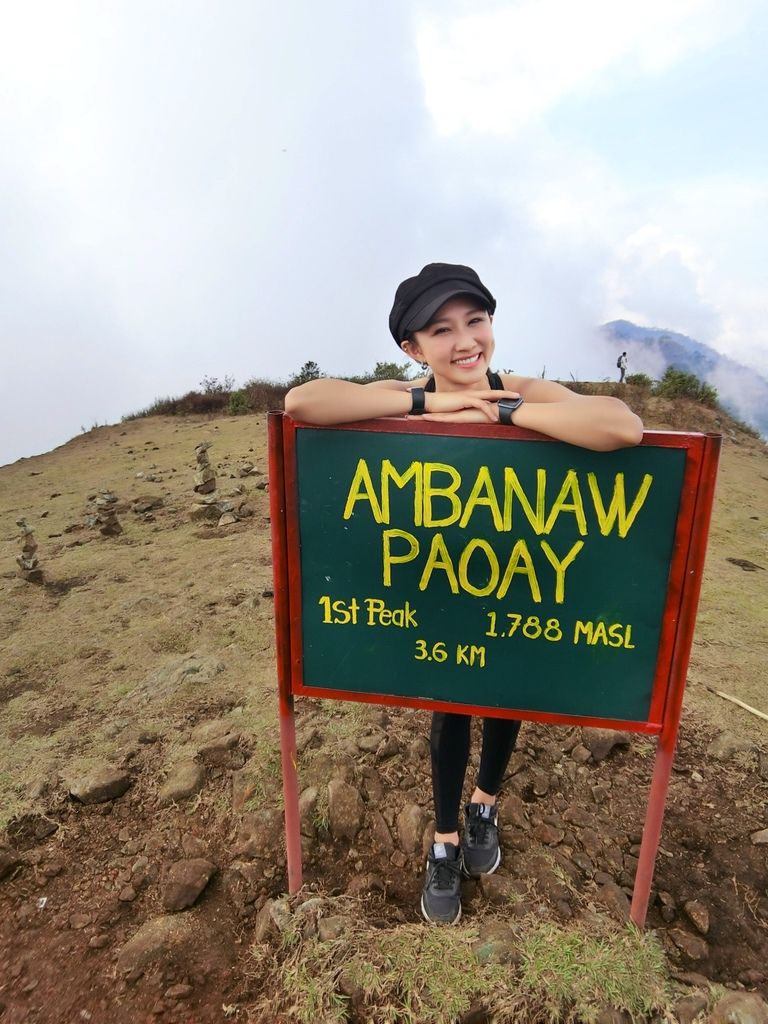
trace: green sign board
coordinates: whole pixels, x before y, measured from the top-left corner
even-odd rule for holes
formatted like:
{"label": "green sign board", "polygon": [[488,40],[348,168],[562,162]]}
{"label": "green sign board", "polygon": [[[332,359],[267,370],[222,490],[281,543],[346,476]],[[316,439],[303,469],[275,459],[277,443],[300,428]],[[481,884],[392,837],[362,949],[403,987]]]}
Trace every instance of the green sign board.
{"label": "green sign board", "polygon": [[298,550],[300,586],[291,589],[291,617],[300,624],[296,692],[328,691],[396,697],[537,714],[645,722],[649,720],[687,461],[686,447],[644,445],[602,454],[549,440],[404,432],[394,429],[301,427],[296,427],[290,511]]}

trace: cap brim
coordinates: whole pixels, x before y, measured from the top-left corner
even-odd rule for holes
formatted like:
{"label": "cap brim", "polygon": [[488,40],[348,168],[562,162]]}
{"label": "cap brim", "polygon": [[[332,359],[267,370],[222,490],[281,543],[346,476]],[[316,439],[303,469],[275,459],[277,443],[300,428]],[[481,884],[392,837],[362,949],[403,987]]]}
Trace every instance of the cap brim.
{"label": "cap brim", "polygon": [[429,324],[442,305],[451,299],[459,295],[470,295],[475,296],[482,300],[482,308],[489,308],[489,301],[487,295],[474,286],[458,281],[448,281],[439,283],[425,292],[418,300],[418,307],[402,321],[402,331],[408,332],[421,330]]}

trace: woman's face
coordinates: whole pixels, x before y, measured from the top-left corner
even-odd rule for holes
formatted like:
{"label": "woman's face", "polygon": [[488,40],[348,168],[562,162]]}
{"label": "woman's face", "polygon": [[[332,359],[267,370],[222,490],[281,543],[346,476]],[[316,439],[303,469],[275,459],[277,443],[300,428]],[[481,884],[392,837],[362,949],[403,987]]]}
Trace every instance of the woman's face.
{"label": "woman's face", "polygon": [[491,316],[473,296],[457,296],[444,304],[425,328],[414,333],[411,340],[402,343],[403,350],[417,361],[427,363],[435,376],[437,386],[444,390],[458,390],[471,387],[485,387],[485,379],[495,347]]}

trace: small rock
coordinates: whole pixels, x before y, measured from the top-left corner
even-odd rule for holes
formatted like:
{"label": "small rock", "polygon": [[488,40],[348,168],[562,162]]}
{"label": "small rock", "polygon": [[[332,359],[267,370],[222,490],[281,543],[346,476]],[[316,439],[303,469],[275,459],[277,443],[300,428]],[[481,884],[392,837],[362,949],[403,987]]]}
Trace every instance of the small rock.
{"label": "small rock", "polygon": [[399,753],[401,749],[399,741],[392,734],[387,734],[377,748],[375,753],[377,761],[385,760]]}
{"label": "small rock", "polygon": [[625,731],[588,727],[583,727],[581,731],[583,745],[589,750],[595,761],[601,761],[617,746],[629,747],[631,740],[630,734]]}
{"label": "small rock", "polygon": [[162,901],[165,909],[173,912],[182,910],[193,905],[206,886],[217,869],[213,863],[201,858],[196,858],[175,862],[171,867],[163,887]]}
{"label": "small rock", "polygon": [[481,966],[488,964],[502,964],[514,966],[520,961],[520,955],[518,951],[519,939],[513,928],[504,923],[491,922],[483,927],[481,939],[473,944],[472,950],[476,960]]}
{"label": "small rock", "polygon": [[754,749],[754,744],[752,741],[738,737],[729,732],[722,732],[709,743],[706,751],[707,755],[718,760],[724,761],[730,759],[735,753]]}
{"label": "small rock", "polygon": [[563,830],[542,821],[533,831],[533,835],[538,841],[551,846],[558,845],[563,839],[565,834]]}
{"label": "small rock", "polygon": [[358,749],[363,752],[375,752],[385,738],[383,732],[377,731],[375,732],[366,734],[358,737],[356,741]]}
{"label": "small rock", "polygon": [[104,802],[115,799],[123,795],[130,786],[132,781],[131,777],[127,772],[106,766],[94,770],[87,775],[77,779],[72,782],[69,789],[70,795],[82,803],[89,804]]}
{"label": "small rock", "polygon": [[522,830],[527,830],[530,828],[525,802],[515,793],[507,793],[500,799],[499,814],[499,818],[502,824],[509,823]]}
{"label": "small rock", "polygon": [[536,771],[533,776],[532,785],[533,793],[538,797],[546,796],[549,791],[551,781],[550,776],[543,772]]}
{"label": "small rock", "polygon": [[318,938],[323,942],[331,941],[342,936],[346,930],[350,925],[350,920],[346,917],[339,915],[325,917],[318,919]]}
{"label": "small rock", "polygon": [[675,1008],[675,1016],[680,1024],[693,1024],[693,1021],[707,1008],[708,1000],[706,996],[699,994],[696,994],[680,999]]}
{"label": "small rock", "polygon": [[316,827],[315,821],[317,802],[319,794],[316,787],[309,787],[300,794],[299,801],[300,831],[303,836],[311,837],[315,835]]}
{"label": "small rock", "polygon": [[0,845],[0,880],[9,875],[21,862],[19,854],[13,849],[6,845]]}
{"label": "small rock", "polygon": [[84,913],[72,913],[69,918],[69,925],[72,930],[81,930],[89,925],[92,920],[91,915]]}
{"label": "small rock", "polygon": [[89,940],[88,944],[90,948],[99,949],[106,947],[109,943],[109,936],[105,934],[101,933],[92,936]]}
{"label": "small rock", "polygon": [[186,859],[193,859],[206,858],[208,851],[206,843],[198,837],[191,833],[185,833],[182,837],[181,842],[181,846]]}
{"label": "small rock", "polygon": [[497,874],[482,874],[479,879],[479,887],[481,892],[488,901],[497,903],[506,901],[508,897],[507,882],[505,878]]}
{"label": "small rock", "polygon": [[377,849],[387,851],[391,851],[394,845],[392,837],[385,819],[379,810],[375,808],[369,812],[370,824],[374,844]]}
{"label": "small rock", "polygon": [[580,743],[575,746],[571,752],[571,757],[573,761],[579,764],[583,764],[590,760],[591,754],[588,748]]}
{"label": "small rock", "polygon": [[694,900],[689,900],[684,905],[684,911],[689,919],[701,934],[705,935],[708,933],[710,925],[709,911],[700,901]]}
{"label": "small rock", "polygon": [[168,988],[164,993],[164,998],[178,1000],[188,998],[193,992],[193,988],[191,985],[184,983],[179,983]]}
{"label": "small rock", "polygon": [[350,896],[358,896],[362,894],[377,892],[386,893],[386,885],[379,875],[372,873],[368,874],[355,874],[347,887],[346,893]]}
{"label": "small rock", "polygon": [[710,1024],[768,1024],[768,1007],[764,1001],[754,993],[738,992],[729,992],[718,1001],[711,1012]]}
{"label": "small rock", "polygon": [[207,922],[194,914],[171,914],[151,919],[145,922],[119,952],[116,967],[118,977],[138,978],[147,967],[158,962],[169,961],[197,971],[210,963],[212,950],[218,958],[225,956],[230,957],[233,952]]}
{"label": "small rock", "polygon": [[703,776],[698,771],[694,770],[691,773],[691,777],[692,781],[698,783],[702,783],[704,780]]}
{"label": "small rock", "polygon": [[205,771],[203,766],[192,760],[185,760],[175,765],[171,770],[165,782],[160,789],[158,795],[158,801],[162,804],[182,801],[198,793],[204,784],[205,778]]}
{"label": "small rock", "polygon": [[118,899],[119,901],[128,903],[133,902],[136,898],[137,893],[134,887],[130,885],[128,885],[121,889],[118,895]]}
{"label": "small rock", "polygon": [[233,512],[229,512],[222,514],[218,521],[218,526],[221,527],[235,524],[238,522],[238,518]]}
{"label": "small rock", "polygon": [[364,810],[363,800],[357,789],[342,780],[334,779],[328,784],[330,831],[335,838],[347,838],[353,841],[361,826]]}
{"label": "small rock", "polygon": [[693,960],[701,960],[706,958],[709,954],[709,949],[705,940],[686,931],[680,928],[674,928],[669,930],[668,935],[679,949],[688,957]]}
{"label": "small rock", "polygon": [[750,835],[751,844],[755,845],[764,845],[768,844],[768,828],[755,832]]}
{"label": "small rock", "polygon": [[239,745],[240,733],[234,731],[210,740],[198,747],[198,754],[206,764],[225,767],[231,762],[233,749]]}
{"label": "small rock", "polygon": [[424,810],[417,804],[410,804],[401,811],[397,818],[397,829],[401,848],[406,855],[413,856],[420,850],[422,837],[427,823],[427,816]]}
{"label": "small rock", "polygon": [[600,901],[612,915],[622,922],[629,920],[630,908],[629,901],[624,893],[615,882],[609,881],[601,886],[598,895]]}

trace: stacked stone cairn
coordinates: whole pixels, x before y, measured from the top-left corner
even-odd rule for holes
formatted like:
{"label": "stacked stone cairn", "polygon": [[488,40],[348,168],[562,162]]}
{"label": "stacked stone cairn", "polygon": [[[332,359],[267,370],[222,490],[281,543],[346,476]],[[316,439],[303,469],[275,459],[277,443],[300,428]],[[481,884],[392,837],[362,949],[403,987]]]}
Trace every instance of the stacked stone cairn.
{"label": "stacked stone cairn", "polygon": [[22,532],[22,552],[16,559],[19,569],[19,576],[27,582],[40,583],[43,579],[43,572],[39,565],[39,561],[36,554],[38,546],[35,540],[33,531],[24,518],[19,518],[16,522]]}
{"label": "stacked stone cairn", "polygon": [[229,525],[238,521],[232,502],[217,499],[215,495],[216,487],[216,475],[209,459],[208,450],[211,446],[211,442],[202,442],[195,447],[196,468],[194,490],[199,496],[190,512],[191,521],[210,520],[216,520],[219,526]]}
{"label": "stacked stone cairn", "polygon": [[195,446],[195,453],[197,468],[195,475],[195,480],[194,491],[199,494],[206,495],[213,493],[216,489],[216,476],[213,467],[211,467],[208,452],[212,442],[203,442]]}
{"label": "stacked stone cairn", "polygon": [[100,532],[104,536],[118,536],[123,533],[123,528],[117,517],[117,508],[118,498],[114,493],[108,490],[101,490],[95,500],[93,506],[95,510],[90,513],[86,520],[86,525],[93,527],[98,527]]}

